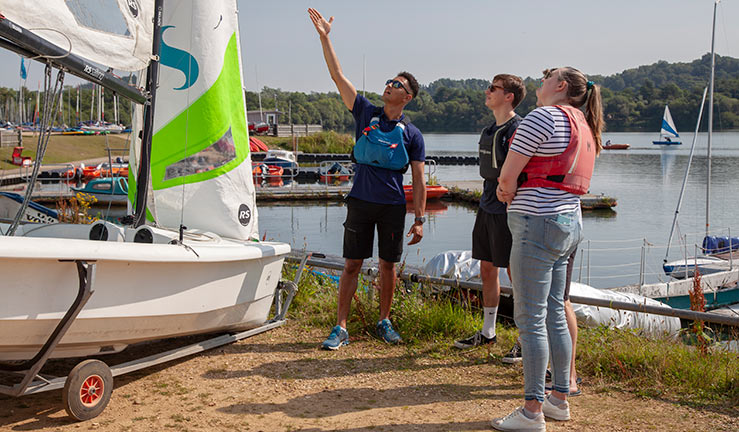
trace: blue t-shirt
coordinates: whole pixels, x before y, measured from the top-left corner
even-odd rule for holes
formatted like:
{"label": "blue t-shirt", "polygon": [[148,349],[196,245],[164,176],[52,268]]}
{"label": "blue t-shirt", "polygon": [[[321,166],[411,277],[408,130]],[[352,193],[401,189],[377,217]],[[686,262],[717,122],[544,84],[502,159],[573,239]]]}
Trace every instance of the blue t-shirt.
{"label": "blue t-shirt", "polygon": [[[403,174],[400,172],[362,164],[354,164],[355,173],[353,185],[349,196],[366,201],[383,204],[405,204],[405,196],[403,188]],[[354,117],[356,129],[355,134],[355,140],[358,140],[364,130],[382,109],[375,106],[367,99],[358,93],[351,111]],[[404,142],[410,161],[425,161],[425,145],[421,131],[410,122],[404,130]],[[379,116],[379,126],[381,131],[388,132],[396,127],[397,121],[388,120],[383,111]]]}

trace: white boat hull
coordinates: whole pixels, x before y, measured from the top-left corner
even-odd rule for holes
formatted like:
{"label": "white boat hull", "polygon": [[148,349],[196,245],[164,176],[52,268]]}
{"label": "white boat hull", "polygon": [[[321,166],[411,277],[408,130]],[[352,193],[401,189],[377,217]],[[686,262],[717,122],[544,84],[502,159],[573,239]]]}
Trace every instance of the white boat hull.
{"label": "white boat hull", "polygon": [[136,243],[121,240],[132,239],[134,232],[107,224],[115,241],[86,241],[91,226],[53,225],[48,229],[26,230],[31,237],[67,230],[68,238],[3,237],[0,241],[0,271],[3,276],[0,316],[0,360],[18,360],[31,358],[36,354],[69,308],[78,293],[80,283],[74,259],[95,262],[96,266],[91,297],[53,352],[52,357],[76,357],[120,351],[129,344],[178,336],[257,327],[266,322],[280,276],[283,259],[290,249],[289,245],[277,243],[240,242],[202,237],[183,241],[187,245]]}

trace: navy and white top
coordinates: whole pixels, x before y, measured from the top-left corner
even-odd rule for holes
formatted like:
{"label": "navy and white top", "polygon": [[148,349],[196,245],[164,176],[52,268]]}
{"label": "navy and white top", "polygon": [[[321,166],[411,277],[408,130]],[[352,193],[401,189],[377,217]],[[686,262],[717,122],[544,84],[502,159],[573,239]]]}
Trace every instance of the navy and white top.
{"label": "navy and white top", "polygon": [[[543,157],[550,157],[562,154],[569,145],[570,137],[570,123],[565,113],[552,105],[535,109],[525,117],[519,126],[509,150],[528,157],[538,156]],[[518,189],[516,195],[508,209],[509,212],[516,212],[538,216],[567,213],[579,210],[580,204],[580,196],[560,189],[548,187],[528,187]]]}
{"label": "navy and white top", "polygon": [[[403,185],[403,173],[383,168],[362,164],[355,164],[355,174],[352,187],[349,196],[366,201],[382,204],[393,204],[402,205],[406,203]],[[355,120],[355,138],[358,140],[364,130],[370,123],[378,108],[367,99],[358,93],[351,111]],[[410,161],[425,161],[425,143],[420,130],[411,123],[408,123],[404,131],[404,142]],[[395,128],[398,121],[389,120],[383,112],[379,117],[379,126],[381,131],[387,132]]]}

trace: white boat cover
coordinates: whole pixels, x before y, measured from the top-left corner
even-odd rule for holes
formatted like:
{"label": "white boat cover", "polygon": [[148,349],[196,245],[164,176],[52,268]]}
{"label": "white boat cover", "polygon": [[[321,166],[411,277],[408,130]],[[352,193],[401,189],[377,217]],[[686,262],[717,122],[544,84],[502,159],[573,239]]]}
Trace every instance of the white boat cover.
{"label": "white boat cover", "polygon": [[126,71],[134,71],[143,69],[148,65],[152,50],[154,3],[150,0],[0,0],[0,13],[13,22],[65,50],[71,49],[72,53],[104,66]]}
{"label": "white boat cover", "polygon": [[[573,303],[573,307],[579,323],[590,326],[606,325],[613,328],[628,329],[641,329],[645,334],[657,336],[666,334],[675,335],[680,331],[680,322],[679,318],[605,308]],[[473,259],[470,251],[453,250],[438,254],[429,261],[425,268],[426,274],[438,277],[452,278],[467,281],[480,280],[480,267],[479,260]],[[576,282],[572,282],[570,288],[570,295],[665,307],[669,306],[657,301],[637,294],[616,292],[605,289],[598,289]],[[501,271],[499,278],[502,286],[512,286],[505,271]]]}

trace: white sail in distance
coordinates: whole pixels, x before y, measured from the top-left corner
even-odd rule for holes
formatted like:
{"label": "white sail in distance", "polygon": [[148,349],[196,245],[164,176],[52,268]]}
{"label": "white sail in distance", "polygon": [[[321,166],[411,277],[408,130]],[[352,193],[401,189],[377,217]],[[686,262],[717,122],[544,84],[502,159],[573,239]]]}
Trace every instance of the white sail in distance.
{"label": "white sail in distance", "polygon": [[668,106],[666,104],[665,108],[660,134],[663,137],[675,138],[679,137],[675,124],[673,120]]}

